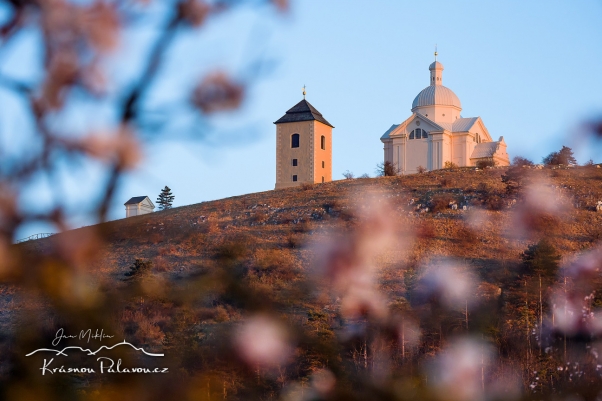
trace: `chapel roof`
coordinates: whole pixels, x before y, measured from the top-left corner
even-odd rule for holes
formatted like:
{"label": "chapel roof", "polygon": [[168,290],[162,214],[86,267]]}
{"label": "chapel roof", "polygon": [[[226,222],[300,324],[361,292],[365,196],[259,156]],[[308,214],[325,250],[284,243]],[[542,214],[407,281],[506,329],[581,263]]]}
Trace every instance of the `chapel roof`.
{"label": "chapel roof", "polygon": [[[146,196],[136,196],[138,197],[133,197],[124,204],[125,205],[134,204],[138,204],[145,200],[145,199],[149,197]],[[152,202],[151,203],[152,205]]]}
{"label": "chapel roof", "polygon": [[472,159],[479,158],[492,157],[497,149],[499,142],[484,142],[482,143],[478,143],[475,147],[470,157]]}
{"label": "chapel roof", "polygon": [[306,121],[310,121],[315,120],[334,128],[334,126],[327,121],[317,109],[310,104],[307,100],[303,99],[298,103],[286,112],[287,113],[273,124]]}
{"label": "chapel roof", "polygon": [[381,139],[385,139],[390,137],[391,132],[395,130],[401,124],[393,124],[381,137]]}
{"label": "chapel roof", "polygon": [[453,132],[465,132],[469,131],[479,118],[480,117],[474,117],[470,118],[459,118],[452,123],[440,122],[435,123],[448,131]]}

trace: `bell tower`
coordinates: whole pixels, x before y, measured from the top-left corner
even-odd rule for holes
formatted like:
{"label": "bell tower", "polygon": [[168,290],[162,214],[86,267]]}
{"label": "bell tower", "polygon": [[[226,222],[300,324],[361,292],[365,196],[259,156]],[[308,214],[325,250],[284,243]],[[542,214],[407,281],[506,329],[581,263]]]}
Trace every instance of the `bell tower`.
{"label": "bell tower", "polygon": [[304,99],[287,111],[285,115],[275,122],[276,128],[276,180],[275,189],[298,186],[304,183],[319,183],[332,181],[332,131],[333,127],[305,98],[305,86],[303,91]]}

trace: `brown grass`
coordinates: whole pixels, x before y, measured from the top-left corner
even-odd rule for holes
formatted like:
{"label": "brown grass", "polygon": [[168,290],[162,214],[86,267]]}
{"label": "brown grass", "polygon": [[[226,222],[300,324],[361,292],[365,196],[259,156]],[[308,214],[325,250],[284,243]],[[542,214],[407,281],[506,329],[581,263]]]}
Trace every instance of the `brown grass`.
{"label": "brown grass", "polygon": [[[497,260],[502,257],[507,263],[518,263],[520,253],[525,247],[525,239],[514,239],[506,234],[512,232],[512,216],[515,208],[501,207],[511,200],[500,177],[506,169],[495,168],[479,171],[463,169],[455,171],[441,170],[407,176],[337,181],[311,186],[311,190],[293,188],[252,194],[177,208],[166,211],[110,222],[103,225],[108,233],[108,241],[90,268],[93,273],[104,280],[122,279],[136,258],[153,261],[152,274],[174,279],[209,271],[222,260],[238,260],[253,284],[263,291],[274,291],[285,288],[313,263],[311,243],[319,233],[335,229],[350,230],[356,223],[353,201],[356,194],[371,191],[386,197],[391,203],[391,216],[402,219],[399,227],[410,227],[415,236],[411,251],[402,255],[385,255],[377,262],[384,267],[401,268],[426,257],[453,256],[470,260]],[[553,170],[529,170],[530,180],[539,177],[547,179],[556,186],[574,203],[581,203],[581,207],[568,209],[563,216],[535,216],[529,223],[536,236],[545,233],[557,242],[559,251],[564,255],[594,246],[602,240],[602,214],[591,209],[602,196],[602,170],[589,168],[576,168],[571,170],[561,170],[557,177],[552,177]],[[466,211],[449,209],[451,200],[484,208],[485,222],[476,229],[465,224]],[[161,336],[153,325],[161,326],[156,322],[138,324],[139,317],[126,320],[149,341],[159,341]],[[392,294],[403,293],[403,286],[394,281],[385,288]],[[416,204],[430,205],[434,213],[415,213]],[[204,307],[215,311],[220,302]],[[34,246],[43,250],[44,241],[39,241]],[[220,309],[218,320],[227,318]],[[441,182],[451,183],[442,189]],[[416,202],[408,206],[410,197]],[[231,319],[234,312],[227,311]]]}

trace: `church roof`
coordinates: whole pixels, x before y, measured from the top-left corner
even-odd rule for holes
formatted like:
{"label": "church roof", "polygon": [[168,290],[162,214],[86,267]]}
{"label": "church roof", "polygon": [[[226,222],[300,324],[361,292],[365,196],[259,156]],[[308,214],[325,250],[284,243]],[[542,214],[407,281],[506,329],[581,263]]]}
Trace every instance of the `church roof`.
{"label": "church roof", "polygon": [[439,125],[448,131],[453,132],[465,132],[469,131],[479,118],[480,117],[473,117],[471,118],[461,118],[456,120],[452,123],[442,122],[435,123]]}
{"label": "church roof", "polygon": [[472,159],[479,158],[492,157],[496,150],[498,146],[499,142],[483,142],[485,143],[480,143],[476,145],[470,157]]}
{"label": "church roof", "polygon": [[298,103],[286,112],[287,113],[273,124],[305,121],[309,121],[316,120],[333,128],[335,127],[329,123],[322,115],[319,111],[312,106],[307,100],[303,99]]}
{"label": "church roof", "polygon": [[381,139],[385,139],[390,137],[390,133],[396,129],[401,124],[393,124],[381,137]]}
{"label": "church roof", "polygon": [[453,124],[452,132],[464,132],[469,131],[472,126],[476,123],[479,118],[480,117],[474,117],[472,118],[461,118],[454,121]]}
{"label": "church roof", "polygon": [[439,69],[443,70],[444,68],[442,64],[443,63],[437,62],[439,61],[435,61],[429,66],[429,70],[438,69]]}
{"label": "church roof", "polygon": [[148,196],[136,196],[138,197],[133,197],[127,201],[124,205],[133,205],[142,203],[145,199],[148,199],[149,203],[154,207],[154,205],[150,199],[149,200]]}
{"label": "church roof", "polygon": [[412,106],[412,110],[417,107],[436,105],[447,105],[461,108],[461,102],[455,93],[450,89],[442,85],[430,85],[421,91],[414,100]]}

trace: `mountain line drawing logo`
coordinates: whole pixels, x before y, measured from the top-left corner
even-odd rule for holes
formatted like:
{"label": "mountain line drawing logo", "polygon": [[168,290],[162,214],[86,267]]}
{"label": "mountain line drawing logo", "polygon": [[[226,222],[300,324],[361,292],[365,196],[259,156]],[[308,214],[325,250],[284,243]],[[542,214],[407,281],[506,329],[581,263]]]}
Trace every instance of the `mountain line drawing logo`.
{"label": "mountain line drawing logo", "polygon": [[67,356],[64,351],[70,349],[78,349],[83,352],[88,352],[88,355],[95,355],[102,350],[105,349],[109,350],[121,345],[128,345],[132,348],[137,351],[141,351],[145,354],[149,356],[156,357],[163,357],[165,354],[152,353],[148,352],[141,347],[136,347],[132,344],[124,340],[124,341],[109,347],[104,345],[99,348],[95,351],[91,351],[91,349],[86,349],[76,346],[70,346],[66,347],[61,350],[44,348],[37,349],[25,355],[27,357],[32,355],[38,352],[55,352],[57,356],[62,355]]}

